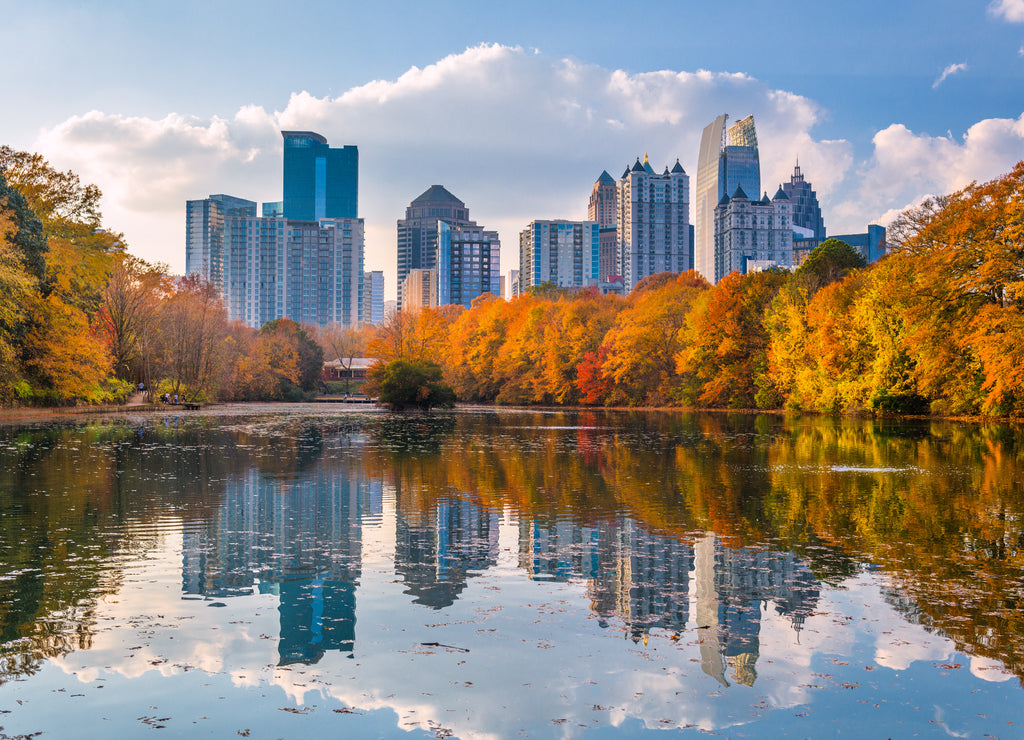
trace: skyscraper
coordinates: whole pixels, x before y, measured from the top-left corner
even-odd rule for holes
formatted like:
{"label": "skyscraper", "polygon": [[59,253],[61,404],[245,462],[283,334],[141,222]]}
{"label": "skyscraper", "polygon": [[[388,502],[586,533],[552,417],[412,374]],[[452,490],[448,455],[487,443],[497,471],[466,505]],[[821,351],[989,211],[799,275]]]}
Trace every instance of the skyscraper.
{"label": "skyscraper", "polygon": [[256,328],[273,319],[287,317],[299,323],[318,325],[337,323],[354,328],[362,319],[364,229],[362,219],[323,219],[319,221],[293,221],[281,218],[231,217],[225,220],[225,236],[228,258],[226,263],[224,297],[230,318]]}
{"label": "skyscraper", "polygon": [[225,260],[224,243],[224,219],[233,216],[256,216],[256,202],[222,194],[217,194],[201,200],[191,200],[186,202],[186,274],[198,274],[211,283],[219,292],[223,293]]}
{"label": "skyscraper", "polygon": [[452,225],[445,221],[437,221],[436,277],[437,281],[437,305],[455,304],[470,308],[473,299],[485,293],[490,293],[497,297],[500,293],[500,241],[496,231],[488,231],[474,223],[466,225]]}
{"label": "skyscraper", "polygon": [[627,292],[645,277],[662,271],[681,272],[692,269],[689,221],[689,178],[677,159],[671,170],[666,166],[662,174],[656,174],[645,156],[643,165],[638,161],[624,172],[617,185],[617,230],[618,248],[617,263]]}
{"label": "skyscraper", "polygon": [[783,183],[782,188],[792,204],[792,218],[793,226],[811,230],[814,239],[823,240],[827,237],[821,210],[816,194],[810,183],[806,181],[797,162],[789,183]]}
{"label": "skyscraper", "polygon": [[792,267],[793,234],[789,199],[780,187],[772,201],[765,193],[760,200],[750,200],[741,187],[737,186],[731,197],[724,195],[715,210],[715,283],[731,272],[738,271],[744,274],[773,267]]}
{"label": "skyscraper", "polygon": [[399,310],[404,309],[401,287],[412,269],[431,269],[435,266],[438,232],[438,222],[443,220],[451,226],[474,225],[469,219],[468,209],[463,202],[440,185],[433,185],[411,202],[407,208],[405,218],[397,221],[397,284],[399,288],[398,301]]}
{"label": "skyscraper", "polygon": [[695,267],[708,281],[715,281],[715,209],[722,198],[733,194],[738,186],[745,193],[761,193],[758,145],[753,116],[748,116],[727,129],[728,116],[724,113],[703,129],[698,162],[695,220]]}
{"label": "skyscraper", "polygon": [[599,268],[599,228],[597,223],[592,221],[577,222],[561,220],[536,220],[520,233],[519,278],[521,292],[546,282],[561,287],[584,287],[598,284],[601,278]]}
{"label": "skyscraper", "polygon": [[603,171],[593,186],[588,205],[588,213],[587,220],[597,222],[600,227],[616,227],[617,192],[615,180],[609,175],[607,171]]}
{"label": "skyscraper", "polygon": [[286,219],[312,221],[324,218],[357,218],[358,168],[358,151],[356,145],[331,149],[322,135],[306,131],[281,131],[284,141],[283,176],[283,215]]}
{"label": "skyscraper", "polygon": [[362,320],[364,324],[381,325],[384,320],[384,276],[383,271],[364,272]]}

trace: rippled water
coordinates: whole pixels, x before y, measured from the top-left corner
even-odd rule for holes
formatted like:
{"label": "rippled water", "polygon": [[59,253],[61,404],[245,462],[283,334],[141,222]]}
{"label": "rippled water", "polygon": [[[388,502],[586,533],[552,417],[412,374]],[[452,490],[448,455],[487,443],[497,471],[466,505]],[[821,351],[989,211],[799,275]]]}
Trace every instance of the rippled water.
{"label": "rippled water", "polygon": [[408,416],[284,406],[226,407],[201,416],[160,415],[0,426],[0,737],[146,737],[152,735],[235,737],[616,737],[718,734],[729,737],[904,737],[914,735],[1022,738],[1024,657],[1024,447],[1017,427],[674,413],[484,411]]}

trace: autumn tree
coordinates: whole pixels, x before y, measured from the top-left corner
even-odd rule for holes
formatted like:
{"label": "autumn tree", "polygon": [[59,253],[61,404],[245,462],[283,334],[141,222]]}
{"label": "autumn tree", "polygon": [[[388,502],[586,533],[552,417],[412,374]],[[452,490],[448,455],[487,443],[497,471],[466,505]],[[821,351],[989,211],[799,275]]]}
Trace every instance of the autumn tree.
{"label": "autumn tree", "polygon": [[225,368],[224,343],[229,331],[226,311],[214,287],[195,274],[177,279],[172,291],[161,304],[159,315],[159,327],[156,335],[157,345],[158,372],[169,383],[169,392],[191,399],[216,397],[222,381],[222,373]]}
{"label": "autumn tree", "polygon": [[768,366],[768,335],[764,325],[765,311],[789,276],[787,272],[775,269],[743,275],[737,272],[727,275],[697,302],[687,319],[687,326],[680,330],[682,347],[676,355],[677,369],[681,376],[692,380],[690,400],[699,405],[715,407],[749,408],[780,406],[782,399],[775,394]]}
{"label": "autumn tree", "polygon": [[103,290],[103,303],[99,319],[109,347],[115,375],[123,380],[142,380],[148,388],[152,388],[152,351],[156,321],[161,299],[169,289],[165,266],[151,265],[136,257],[125,254],[118,259]]}
{"label": "autumn tree", "polygon": [[681,329],[685,326],[688,314],[697,299],[711,287],[695,270],[679,274],[665,273],[652,276],[639,283],[630,294],[627,305],[619,314],[604,340],[606,356],[601,372],[613,382],[613,389],[607,400],[612,403],[663,405],[678,402],[682,390],[680,378],[676,370],[676,358],[683,347]]}

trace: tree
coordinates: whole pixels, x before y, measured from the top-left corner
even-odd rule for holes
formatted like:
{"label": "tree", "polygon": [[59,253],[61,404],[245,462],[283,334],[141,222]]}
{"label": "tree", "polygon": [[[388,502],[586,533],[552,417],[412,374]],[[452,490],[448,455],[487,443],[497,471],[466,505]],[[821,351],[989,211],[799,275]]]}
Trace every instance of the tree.
{"label": "tree", "polygon": [[797,283],[805,287],[810,295],[823,287],[841,279],[852,270],[860,269],[866,266],[866,261],[856,250],[847,243],[837,239],[831,238],[825,240],[810,252],[794,273]]}
{"label": "tree", "polygon": [[373,390],[378,394],[379,401],[395,410],[401,410],[411,407],[426,409],[433,407],[451,408],[454,404],[455,392],[443,382],[441,368],[434,363],[425,361],[420,362],[398,359],[387,362],[380,362],[371,368],[371,381]]}
{"label": "tree", "polygon": [[23,195],[32,211],[40,218],[44,229],[48,235],[70,238],[98,229],[102,220],[99,205],[102,194],[97,186],[90,184],[82,184],[77,174],[69,170],[62,172],[53,168],[42,155],[15,150],[8,146],[0,146],[0,170],[11,185]]}
{"label": "tree", "polygon": [[706,280],[693,270],[677,275],[667,273],[651,276],[638,284],[628,298],[629,305],[617,316],[603,343],[607,348],[602,371],[615,383],[609,402],[624,402],[632,405],[649,404],[668,404],[678,402],[682,388],[680,378],[676,371],[677,356],[681,350],[683,335],[680,330],[685,326],[688,314],[695,303],[710,287]]}
{"label": "tree", "polygon": [[229,331],[226,311],[214,287],[196,275],[190,275],[177,280],[170,295],[162,302],[159,316],[158,355],[162,374],[171,384],[171,392],[191,399],[216,396],[223,379],[221,375],[225,368],[224,343]]}
{"label": "tree", "polygon": [[728,275],[712,288],[690,312],[677,357],[677,369],[681,376],[693,378],[694,401],[700,405],[731,408],[775,407],[781,404],[781,397],[776,397],[768,368],[768,336],[764,326],[765,311],[789,276],[783,270],[769,270],[745,275],[735,272]]}
{"label": "tree", "polygon": [[41,280],[45,277],[47,244],[42,222],[32,210],[24,196],[6,180],[6,173],[0,165],[0,213],[4,213],[5,232],[4,239],[18,254],[27,271],[37,280]]}
{"label": "tree", "polygon": [[160,300],[169,289],[166,268],[161,265],[151,265],[132,255],[123,255],[117,262],[103,291],[103,303],[99,318],[102,329],[106,336],[112,359],[114,372],[119,379],[131,381],[142,380],[148,389],[152,387],[151,344]]}
{"label": "tree", "polygon": [[322,348],[295,322],[287,318],[281,318],[266,323],[260,330],[258,339],[261,349],[270,359],[270,364],[282,381],[280,392],[286,399],[293,395],[288,388],[289,383],[307,392],[315,391],[317,382],[322,372],[324,356]]}

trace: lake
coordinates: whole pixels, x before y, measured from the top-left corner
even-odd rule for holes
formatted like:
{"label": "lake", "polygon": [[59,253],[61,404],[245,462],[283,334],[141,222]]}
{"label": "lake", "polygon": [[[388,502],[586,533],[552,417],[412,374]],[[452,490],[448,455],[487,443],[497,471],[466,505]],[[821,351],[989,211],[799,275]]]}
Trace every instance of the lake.
{"label": "lake", "polygon": [[190,414],[157,413],[0,425],[0,738],[39,737],[463,738],[762,737],[1024,737],[1024,447],[1021,427],[944,422],[670,412],[554,411],[472,409],[406,416],[311,405],[239,405]]}

